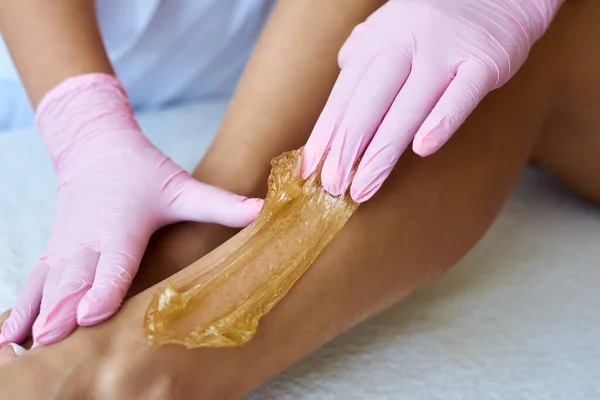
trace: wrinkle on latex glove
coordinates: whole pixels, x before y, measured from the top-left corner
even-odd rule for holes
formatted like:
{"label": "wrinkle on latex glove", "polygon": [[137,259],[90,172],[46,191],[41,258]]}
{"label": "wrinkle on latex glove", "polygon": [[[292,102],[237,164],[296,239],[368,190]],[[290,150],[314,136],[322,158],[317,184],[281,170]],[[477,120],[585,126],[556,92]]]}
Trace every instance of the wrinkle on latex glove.
{"label": "wrinkle on latex glove", "polygon": [[116,77],[103,74],[91,74],[68,79],[45,96],[37,111],[38,126],[58,175],[58,193],[51,233],[45,251],[30,276],[0,335],[0,346],[9,342],[21,342],[32,330],[36,344],[48,344],[64,338],[78,325],[92,325],[107,319],[118,310],[137,272],[140,261],[151,234],[161,226],[183,220],[214,223],[235,227],[243,227],[253,221],[262,206],[262,200],[245,198],[195,180],[154,146],[144,137],[135,120],[124,89]]}
{"label": "wrinkle on latex glove", "polygon": [[277,304],[308,269],[334,236],[339,232],[358,207],[346,193],[338,197],[333,197],[323,189],[319,177],[319,169],[305,181],[299,178],[300,162],[300,151],[294,151],[273,159],[273,167],[269,180],[269,189],[263,209],[255,221],[242,233],[243,237],[240,244],[223,256],[213,255],[220,260],[206,268],[190,267],[175,277],[176,282],[168,284],[155,294],[149,305],[145,320],[145,328],[150,341],[155,344],[175,343],[191,348],[240,346],[252,339],[258,327],[259,320]]}
{"label": "wrinkle on latex glove", "polygon": [[[504,85],[524,63],[532,46],[545,32],[563,0],[390,0],[355,29],[340,50],[338,60],[341,70],[339,77],[305,147],[302,166],[302,178],[313,174],[321,158],[326,157],[322,172],[323,186],[334,196],[351,183],[351,198],[358,202],[366,201],[376,193],[392,171],[399,158],[412,142],[414,152],[422,156],[430,155],[442,147],[489,92]],[[352,183],[351,172],[357,163],[358,169]]]}

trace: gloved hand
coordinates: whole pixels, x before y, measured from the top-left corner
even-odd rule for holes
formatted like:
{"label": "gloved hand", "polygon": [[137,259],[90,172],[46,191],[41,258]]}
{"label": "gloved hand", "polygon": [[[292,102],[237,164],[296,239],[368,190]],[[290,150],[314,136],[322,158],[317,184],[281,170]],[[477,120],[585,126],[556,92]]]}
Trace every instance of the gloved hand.
{"label": "gloved hand", "polygon": [[532,46],[544,33],[563,0],[390,0],[355,29],[337,56],[341,72],[328,101],[304,149],[301,176],[307,178],[325,154],[326,158],[321,176],[324,188],[334,195],[339,195],[349,186],[353,168],[362,156],[350,188],[351,197],[358,202],[367,201],[378,190],[412,140],[414,152],[422,156],[433,154],[447,141],[488,93],[506,83],[524,63]]}
{"label": "gloved hand", "polygon": [[135,121],[124,89],[116,78],[102,74],[91,74],[68,79],[50,92],[40,103],[37,113],[37,123],[58,175],[58,195],[51,235],[45,251],[30,276],[2,331],[0,346],[10,342],[20,343],[33,327],[35,344],[48,344],[64,338],[77,326],[94,325],[110,317],[118,310],[135,275],[151,234],[161,226],[183,220],[223,224],[232,227],[244,227],[256,217],[262,205],[262,200],[245,198],[196,181],[161,152],[144,137]]}

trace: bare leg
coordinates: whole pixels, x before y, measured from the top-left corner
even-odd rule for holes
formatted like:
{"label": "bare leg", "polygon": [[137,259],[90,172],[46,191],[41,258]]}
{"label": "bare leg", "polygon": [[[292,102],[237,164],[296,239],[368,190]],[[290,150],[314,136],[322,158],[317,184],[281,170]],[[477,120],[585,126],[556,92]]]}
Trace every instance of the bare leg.
{"label": "bare leg", "polygon": [[[243,394],[354,324],[400,300],[421,287],[455,263],[476,242],[492,221],[528,159],[542,127],[555,106],[562,75],[551,67],[555,58],[562,56],[554,40],[563,38],[564,33],[581,22],[574,14],[563,13],[549,35],[534,51],[529,62],[510,84],[489,96],[445,149],[425,160],[409,155],[404,157],[378,196],[363,206],[288,295],[262,322],[256,338],[242,348],[186,350],[178,347],[148,348],[141,331],[142,321],[152,290],[144,292],[132,299],[114,319],[99,327],[82,330],[58,345],[35,351],[0,371],[0,387],[4,394],[21,394],[11,384],[27,373],[43,377],[32,391],[53,390],[56,382],[67,380],[72,393],[97,392],[109,398],[132,396],[158,398],[176,397],[193,390],[209,398],[234,398]],[[177,274],[179,280],[203,265],[200,261]],[[234,238],[218,249],[224,253],[238,238]],[[600,11],[595,2],[589,2],[588,13]],[[82,348],[89,348],[89,353],[82,354]]]}
{"label": "bare leg", "polygon": [[[554,77],[552,71],[541,66],[549,65],[550,45],[546,42],[537,47],[530,61],[509,85],[490,96],[443,151],[427,159],[406,155],[378,196],[363,206],[288,295],[262,322],[257,335],[250,343],[240,348],[187,350],[178,347],[148,348],[142,333],[142,321],[152,290],[134,297],[114,319],[99,327],[82,330],[58,345],[32,352],[29,356],[18,359],[0,374],[0,384],[6,393],[11,393],[11,383],[24,373],[54,375],[30,390],[55,389],[55,382],[68,379],[68,390],[95,391],[111,398],[133,395],[175,397],[191,390],[201,391],[207,398],[236,398],[351,326],[396,302],[421,287],[455,263],[479,238],[493,220],[527,160],[551,104]],[[201,261],[178,273],[178,280],[201,266]],[[69,375],[62,363],[72,365],[75,360],[79,362],[75,375]],[[218,250],[223,252],[236,241],[235,237]],[[89,353],[81,356],[81,348],[89,347]]]}
{"label": "bare leg", "polygon": [[598,32],[593,21],[597,21],[600,16],[598,12],[583,1],[568,3],[559,18],[563,20],[570,19],[580,21],[576,24],[572,24],[561,39],[564,44],[573,44],[564,46],[563,66],[565,78],[561,86],[557,87],[559,94],[555,103],[552,116],[548,120],[542,134],[535,147],[533,158],[561,181],[581,195],[589,200],[600,203],[600,129],[600,75],[597,68],[600,63],[600,52],[598,48]]}

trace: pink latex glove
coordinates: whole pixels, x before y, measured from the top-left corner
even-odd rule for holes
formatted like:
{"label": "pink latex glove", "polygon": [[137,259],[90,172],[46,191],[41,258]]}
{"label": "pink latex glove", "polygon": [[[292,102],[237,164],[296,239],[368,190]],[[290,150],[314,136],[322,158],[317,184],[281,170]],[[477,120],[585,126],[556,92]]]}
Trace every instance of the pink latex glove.
{"label": "pink latex glove", "polygon": [[262,200],[245,198],[196,181],[148,141],[141,132],[135,120],[124,89],[115,77],[102,74],[91,74],[68,79],[46,95],[37,109],[37,123],[58,175],[58,195],[51,235],[45,251],[30,276],[2,331],[0,345],[10,342],[20,343],[32,329],[36,344],[48,344],[64,338],[77,326],[94,325],[112,316],[119,308],[133,280],[151,234],[161,226],[183,220],[223,224],[232,227],[244,227],[256,217],[262,205]]}
{"label": "pink latex glove", "polygon": [[350,189],[351,197],[358,202],[364,202],[373,196],[389,175],[401,155],[412,141],[414,152],[422,156],[433,154],[447,141],[488,93],[506,83],[524,63],[532,46],[544,33],[563,0],[391,0],[355,29],[342,48],[338,57],[341,73],[305,147],[301,174],[304,179],[314,171],[322,157],[326,155],[322,176],[323,187],[333,195],[340,195],[349,185],[353,168],[362,156]]}

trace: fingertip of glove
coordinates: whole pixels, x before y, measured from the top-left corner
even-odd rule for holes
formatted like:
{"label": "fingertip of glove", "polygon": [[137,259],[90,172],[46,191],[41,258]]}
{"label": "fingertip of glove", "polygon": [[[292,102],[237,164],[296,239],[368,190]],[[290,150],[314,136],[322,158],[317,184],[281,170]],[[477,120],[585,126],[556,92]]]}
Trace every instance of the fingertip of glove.
{"label": "fingertip of glove", "polygon": [[77,322],[79,326],[91,326],[96,325],[106,320],[116,313],[121,304],[121,301],[116,301],[108,299],[101,299],[92,292],[88,292],[88,294],[83,298],[78,307],[77,312]]}
{"label": "fingertip of glove", "polygon": [[240,222],[235,224],[241,226],[246,226],[256,218],[260,212],[262,208],[264,203],[264,199],[254,198],[249,198],[241,201],[241,208],[238,209],[238,213]]}
{"label": "fingertip of glove", "polygon": [[82,316],[77,318],[78,322],[78,325],[84,327],[93,326],[101,323],[108,319],[114,315],[114,311],[103,312],[105,313],[95,314],[86,314]]}
{"label": "fingertip of glove", "polygon": [[68,336],[72,329],[66,329],[63,325],[58,327],[50,328],[46,328],[41,332],[37,334],[34,334],[35,342],[39,345],[49,345],[57,342],[63,339]]}
{"label": "fingertip of glove", "polygon": [[368,200],[375,194],[379,187],[377,187],[369,190],[365,192],[364,191],[356,190],[351,189],[350,195],[354,202],[355,202],[359,204],[367,201]]}
{"label": "fingertip of glove", "polygon": [[314,171],[316,167],[315,158],[316,157],[309,155],[305,147],[303,151],[301,160],[300,171],[300,179],[306,180]]}
{"label": "fingertip of glove", "polygon": [[440,145],[440,140],[434,135],[430,134],[415,140],[412,147],[413,148],[413,152],[421,157],[426,157],[434,153],[439,149]]}
{"label": "fingertip of glove", "polygon": [[387,175],[381,175],[377,177],[369,177],[370,174],[364,170],[359,171],[350,189],[350,195],[354,202],[359,203],[359,204],[367,201],[373,197],[383,184]]}
{"label": "fingertip of glove", "polygon": [[244,198],[241,202],[244,206],[248,207],[254,210],[259,210],[263,207],[264,200],[259,198]]}

